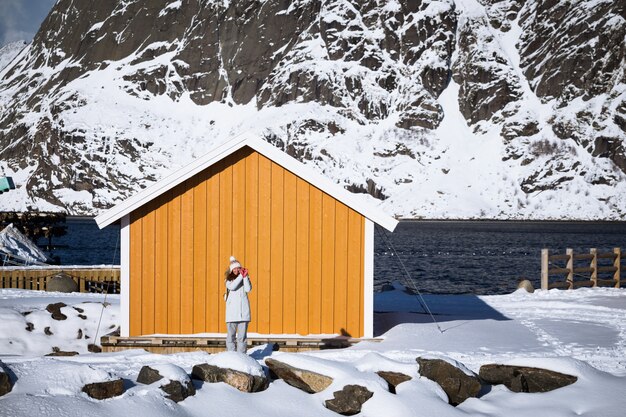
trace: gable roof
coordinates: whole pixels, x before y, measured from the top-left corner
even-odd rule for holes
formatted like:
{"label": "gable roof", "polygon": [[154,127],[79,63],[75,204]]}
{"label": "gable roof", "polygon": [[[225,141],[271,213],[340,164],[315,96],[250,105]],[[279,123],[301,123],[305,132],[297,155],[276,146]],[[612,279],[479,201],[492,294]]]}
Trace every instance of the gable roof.
{"label": "gable roof", "polygon": [[211,151],[188,165],[174,172],[106,211],[95,218],[98,227],[102,228],[113,223],[183,182],[242,148],[247,146],[271,160],[354,210],[375,223],[390,231],[394,230],[398,221],[376,207],[364,204],[351,193],[272,145],[255,136],[249,135],[233,139],[215,148]]}

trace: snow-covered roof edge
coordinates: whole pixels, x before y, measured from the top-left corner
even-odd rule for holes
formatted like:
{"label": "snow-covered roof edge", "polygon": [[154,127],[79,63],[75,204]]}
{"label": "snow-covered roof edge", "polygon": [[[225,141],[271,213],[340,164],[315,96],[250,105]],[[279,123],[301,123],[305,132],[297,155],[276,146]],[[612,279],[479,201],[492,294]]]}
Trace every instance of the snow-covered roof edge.
{"label": "snow-covered roof edge", "polygon": [[287,154],[252,134],[227,141],[185,167],[174,172],[101,214],[95,218],[98,227],[102,228],[120,219],[169,190],[242,148],[248,146],[281,166],[354,210],[375,223],[392,232],[399,221],[388,215],[376,207],[364,204],[351,193]]}

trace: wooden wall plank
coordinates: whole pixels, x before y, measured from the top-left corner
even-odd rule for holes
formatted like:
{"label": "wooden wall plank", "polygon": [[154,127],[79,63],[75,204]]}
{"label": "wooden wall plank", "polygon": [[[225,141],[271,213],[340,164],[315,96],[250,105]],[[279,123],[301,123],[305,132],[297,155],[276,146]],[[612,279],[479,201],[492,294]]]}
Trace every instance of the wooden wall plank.
{"label": "wooden wall plank", "polygon": [[309,333],[316,334],[320,334],[322,330],[322,321],[321,317],[322,313],[321,293],[322,289],[322,243],[323,239],[322,232],[323,220],[322,199],[323,195],[321,191],[314,187],[310,187],[310,205],[309,214],[310,218],[309,251],[309,310],[308,323]]}
{"label": "wooden wall plank", "polygon": [[168,268],[168,243],[169,239],[168,232],[168,216],[167,195],[158,199],[155,220],[155,297],[155,333],[167,333],[168,329],[168,315],[169,311],[168,306],[168,284],[167,280]]}
{"label": "wooden wall plank", "polygon": [[258,304],[257,308],[258,322],[257,332],[266,334],[270,332],[270,313],[271,273],[272,273],[270,260],[271,232],[271,161],[265,157],[260,155],[258,159],[258,171],[259,175],[258,184],[259,189],[258,234],[258,269],[256,281],[256,286],[258,294]]}
{"label": "wooden wall plank", "polygon": [[271,277],[270,323],[270,332],[276,334],[283,333],[283,309],[284,305],[283,292],[283,273],[284,227],[284,169],[273,162],[271,165],[271,254],[270,259]]}
{"label": "wooden wall plank", "polygon": [[222,308],[224,289],[223,262],[220,262],[219,255],[220,230],[219,223],[220,219],[219,188],[219,176],[212,166],[209,171],[209,176],[206,187],[208,208],[207,213],[207,231],[208,235],[207,244],[207,281],[206,304],[207,332],[217,332],[219,328],[220,312]]}
{"label": "wooden wall plank", "polygon": [[155,213],[152,209],[143,217],[142,222],[143,239],[142,244],[142,287],[143,291],[142,302],[142,310],[141,333],[146,334],[154,333],[155,327],[155,217]]}
{"label": "wooden wall plank", "polygon": [[181,289],[180,310],[181,334],[189,334],[193,332],[193,273],[194,251],[193,236],[194,238],[193,211],[193,192],[189,182],[184,182],[184,191],[181,196]]}
{"label": "wooden wall plank", "polygon": [[258,279],[258,230],[259,196],[259,158],[258,153],[254,152],[247,156],[245,161],[246,177],[246,191],[245,199],[247,206],[248,215],[245,220],[245,266],[249,269],[251,277],[252,291],[248,294],[250,302],[251,316],[251,322],[249,328],[249,332],[258,332],[258,310],[259,288],[257,287]]}
{"label": "wooden wall plank", "polygon": [[283,241],[283,265],[282,269],[283,273],[283,327],[282,332],[292,334],[296,332],[296,286],[299,279],[296,262],[297,234],[297,179],[295,175],[288,171],[284,171],[283,186],[284,209],[283,220],[284,218]]}
{"label": "wooden wall plank", "polygon": [[207,208],[206,188],[207,172],[197,173],[198,183],[193,186],[193,237],[194,241],[193,274],[193,333],[200,333],[206,331],[206,308],[205,304],[206,296],[207,275],[206,264],[207,242],[207,218],[206,214]]}
{"label": "wooden wall plank", "polygon": [[363,291],[363,268],[362,259],[364,251],[364,227],[363,216],[353,210],[349,210],[348,227],[348,246],[349,250],[348,257],[348,274],[347,274],[349,290],[349,295],[347,301],[347,318],[348,332],[355,337],[363,337],[362,311],[363,307],[362,297]]}
{"label": "wooden wall plank", "polygon": [[168,259],[167,279],[168,293],[167,299],[168,307],[168,333],[175,334],[181,334],[181,328],[180,318],[181,310],[181,207],[181,197],[175,190],[170,193],[171,199],[168,205],[168,251],[167,255]]}
{"label": "wooden wall plank", "polygon": [[232,226],[232,253],[238,259],[242,265],[246,265],[245,252],[245,223],[247,203],[246,200],[246,181],[245,162],[243,151],[239,151],[228,158],[232,165],[233,180],[232,193],[232,211],[233,215]]}
{"label": "wooden wall plank", "polygon": [[[220,264],[223,269],[227,269],[229,265],[229,259],[233,252],[233,238],[232,240],[233,227],[232,223],[233,219],[233,170],[231,166],[227,165],[228,160],[224,160],[219,163],[220,174],[219,172],[220,192],[220,233],[219,256]],[[225,314],[225,305],[222,299],[222,305],[220,309],[219,332],[226,333]]]}
{"label": "wooden wall plank", "polygon": [[351,334],[347,324],[347,307],[348,299],[358,297],[358,288],[348,285],[348,207],[337,201],[335,203],[335,230],[334,267],[333,316],[334,322],[333,327],[343,334]]}
{"label": "wooden wall plank", "polygon": [[136,336],[141,335],[142,305],[142,241],[142,223],[140,218],[133,218],[130,225],[129,240],[130,240],[129,251],[130,251],[129,258],[130,263],[129,268],[130,279],[129,286],[129,336]]}
{"label": "wooden wall plank", "polygon": [[310,185],[298,178],[296,188],[296,202],[297,206],[296,221],[296,265],[295,286],[296,292],[295,296],[296,300],[296,333],[303,335],[309,334],[309,322],[308,318],[309,310],[309,245],[310,241],[309,224],[309,212],[310,204],[309,195]]}
{"label": "wooden wall plank", "polygon": [[335,253],[335,199],[324,193],[322,197],[322,256],[321,260],[322,268],[321,291],[321,309],[322,313],[321,320],[321,332],[326,334],[331,333],[337,333],[341,330],[334,327],[334,285]]}

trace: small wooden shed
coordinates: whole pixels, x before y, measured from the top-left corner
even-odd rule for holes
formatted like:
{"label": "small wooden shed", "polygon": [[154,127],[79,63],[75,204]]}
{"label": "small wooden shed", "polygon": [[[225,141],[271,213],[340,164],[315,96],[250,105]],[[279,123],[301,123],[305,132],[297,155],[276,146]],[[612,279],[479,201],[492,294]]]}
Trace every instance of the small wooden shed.
{"label": "small wooden shed", "polygon": [[249,332],[264,335],[324,335],[341,334],[359,337],[373,337],[373,281],[374,223],[392,232],[398,222],[258,137],[247,137],[231,140],[96,217],[97,225],[102,228],[117,221],[121,223],[121,337],[157,334],[186,335],[202,333],[225,334],[224,272],[232,254],[251,271],[253,290],[249,295],[252,315]]}

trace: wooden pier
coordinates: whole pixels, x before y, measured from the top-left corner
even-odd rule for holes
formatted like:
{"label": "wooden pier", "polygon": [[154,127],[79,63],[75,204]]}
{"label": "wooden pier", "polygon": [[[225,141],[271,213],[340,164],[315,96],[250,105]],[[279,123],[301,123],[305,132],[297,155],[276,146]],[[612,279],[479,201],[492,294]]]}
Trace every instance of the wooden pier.
{"label": "wooden pier", "polygon": [[[621,285],[622,257],[620,248],[614,248],[613,252],[599,253],[596,248],[592,248],[589,253],[575,254],[573,249],[567,248],[565,254],[556,254],[550,255],[549,249],[542,249],[541,258],[541,289],[559,288],[572,289],[583,287],[612,286],[618,289]],[[560,276],[561,280],[550,282],[550,276]]]}
{"label": "wooden pier", "polygon": [[[225,337],[163,336],[165,337],[145,336],[136,337],[102,336],[101,340],[102,352],[114,352],[132,349],[143,349],[152,353],[165,354],[202,350],[211,353],[226,351]],[[248,337],[248,349],[258,346],[268,344],[273,345],[273,350],[292,352],[318,350],[345,348],[362,341],[379,342],[383,339],[363,339],[343,337],[338,336],[333,338],[297,337]]]}

